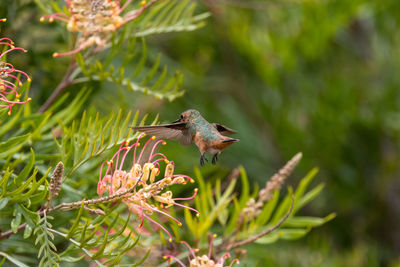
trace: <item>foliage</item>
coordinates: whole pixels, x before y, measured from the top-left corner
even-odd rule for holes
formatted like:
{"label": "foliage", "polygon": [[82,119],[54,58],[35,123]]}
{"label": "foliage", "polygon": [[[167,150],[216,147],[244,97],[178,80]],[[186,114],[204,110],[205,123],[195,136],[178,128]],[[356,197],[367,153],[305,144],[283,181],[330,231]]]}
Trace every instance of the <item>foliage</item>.
{"label": "foliage", "polygon": [[[219,224],[221,229],[225,229],[220,234],[224,237],[234,234],[236,239],[244,239],[271,227],[277,224],[278,222],[290,208],[292,195],[291,189],[285,197],[279,202],[279,190],[274,191],[273,199],[267,203],[256,217],[244,223],[239,221],[240,216],[250,199],[257,195],[257,190],[250,194],[249,189],[249,182],[244,169],[240,167],[241,188],[240,197],[234,196],[237,194],[234,189],[238,179],[232,179],[226,187],[222,191],[221,186],[221,180],[217,179],[214,184],[205,182],[199,170],[195,170],[196,176],[196,180],[199,184],[199,197],[195,199],[195,207],[202,215],[197,220],[191,217],[190,213],[185,210],[185,215],[187,227],[192,233],[196,243],[207,235],[210,231],[212,226]],[[281,239],[289,240],[301,238],[314,227],[320,226],[335,217],[334,213],[330,214],[323,218],[299,216],[294,216],[298,210],[318,196],[324,185],[319,185],[306,193],[307,187],[318,172],[314,169],[304,178],[300,182],[299,187],[294,191],[293,211],[288,218],[279,229],[271,233],[256,240],[255,242],[261,244],[267,244],[275,242]]]}
{"label": "foliage", "polygon": [[[255,1],[219,1],[211,5],[213,18],[203,30],[180,36],[171,36],[163,40],[164,55],[173,58],[185,71],[184,88],[190,88],[183,99],[176,99],[173,106],[166,104],[156,110],[171,118],[186,108],[202,108],[205,117],[228,125],[239,132],[240,146],[231,147],[222,159],[223,163],[230,166],[240,163],[245,166],[250,177],[260,178],[278,167],[291,155],[300,150],[306,155],[300,169],[303,173],[316,165],[320,167],[322,178],[328,189],[318,201],[314,202],[306,211],[310,214],[319,214],[319,210],[336,211],[341,215],[320,230],[333,245],[330,249],[338,253],[332,266],[366,266],[361,259],[358,263],[340,263],[346,258],[367,258],[365,250],[375,251],[377,265],[396,265],[398,261],[400,230],[399,226],[400,212],[396,205],[400,200],[398,175],[400,155],[398,74],[400,32],[398,31],[400,2],[394,0],[384,1],[367,0],[347,1],[294,1],[290,0],[270,1]],[[301,266],[320,266],[312,261],[313,256],[325,258],[330,254],[307,240],[310,250],[304,249],[304,243],[300,242],[285,246],[275,245],[274,251],[292,250],[303,251],[304,255],[298,255],[297,259],[306,258],[311,259]],[[271,266],[299,266],[284,261],[291,253],[275,253],[274,261],[269,261]],[[194,163],[197,153],[183,154],[184,149],[173,147],[182,160],[189,157]],[[383,221],[388,227],[382,232]],[[325,260],[323,266],[329,266]]]}
{"label": "foliage", "polygon": [[[137,179],[134,185],[120,185],[116,174],[121,174],[129,144],[136,151],[141,136],[131,128],[137,125],[156,124],[159,116],[149,120],[148,115],[123,108],[124,98],[115,93],[123,88],[125,94],[149,95],[153,104],[162,99],[172,101],[183,95],[181,72],[171,74],[169,70],[176,67],[168,59],[163,62],[160,53],[154,53],[155,47],[148,48],[150,37],[159,34],[185,34],[204,26],[208,13],[201,13],[194,2],[186,0],[121,1],[121,12],[108,19],[131,18],[109,31],[74,31],[70,18],[74,16],[71,2],[34,0],[6,5],[0,2],[0,10],[8,11],[8,21],[18,17],[29,6],[28,14],[36,17],[40,14],[51,20],[55,18],[62,22],[52,26],[35,26],[33,33],[43,33],[43,27],[47,27],[52,44],[44,54],[31,56],[33,81],[28,80],[20,87],[22,104],[13,107],[11,116],[5,109],[0,109],[0,253],[3,262],[11,262],[19,266],[59,266],[63,263],[95,263],[100,266],[161,264],[163,254],[173,254],[180,258],[186,255],[166,240],[161,230],[173,232],[175,241],[188,241],[201,249],[207,246],[206,234],[218,233],[214,255],[208,255],[209,260],[226,257],[217,254],[230,251],[238,258],[242,255],[234,249],[254,243],[265,245],[276,242],[280,239],[298,239],[315,227],[320,226],[333,218],[334,213],[322,218],[296,215],[300,209],[319,195],[323,188],[321,184],[308,191],[308,187],[317,172],[313,169],[300,183],[293,193],[290,187],[287,196],[280,198],[279,189],[300,159],[294,164],[285,165],[271,180],[281,177],[281,182],[258,191],[256,187],[250,194],[250,182],[243,167],[236,169],[226,179],[223,171],[214,172],[209,181],[202,177],[208,170],[194,169],[194,180],[199,187],[192,198],[182,198],[189,203],[185,206],[175,202],[171,194],[180,195],[179,189],[161,193],[166,185],[185,184],[193,179],[186,175],[172,175],[174,167],[188,162],[175,159],[176,153],[171,153],[175,163],[163,158],[144,164],[135,161],[132,167],[124,175]],[[117,106],[117,112],[107,112],[107,108],[99,111],[91,105],[96,97],[102,97],[108,106]],[[102,185],[98,178],[109,182],[116,190],[103,198],[97,189]],[[171,219],[182,218],[183,226],[167,222],[165,218],[150,213],[155,210]],[[256,215],[249,215],[254,201],[265,205],[254,210]],[[31,54],[39,50],[36,43],[28,41]],[[140,203],[142,216],[133,205],[125,205],[128,201]],[[23,66],[24,58],[6,58]],[[0,34],[12,35],[14,24]],[[274,194],[272,199],[264,199],[262,192]],[[28,31],[20,38],[21,42],[30,38]],[[189,210],[200,212],[200,216],[193,218]],[[119,100],[115,102],[106,94],[115,94]],[[165,169],[160,168],[159,160],[167,162]],[[13,18],[12,6],[20,9]],[[40,58],[40,66],[33,64],[35,57]],[[162,179],[154,180],[159,173],[165,173]],[[49,57],[54,51],[70,51],[54,54],[54,58]],[[92,37],[97,41],[85,45]],[[123,162],[118,166],[120,152]],[[2,74],[0,84],[5,88]],[[103,166],[108,169],[103,177]],[[28,101],[28,95],[32,95],[32,102]],[[151,215],[155,219],[143,220]],[[97,11],[95,5],[89,12]],[[144,195],[138,200],[133,197]],[[237,182],[240,175],[240,188]]]}

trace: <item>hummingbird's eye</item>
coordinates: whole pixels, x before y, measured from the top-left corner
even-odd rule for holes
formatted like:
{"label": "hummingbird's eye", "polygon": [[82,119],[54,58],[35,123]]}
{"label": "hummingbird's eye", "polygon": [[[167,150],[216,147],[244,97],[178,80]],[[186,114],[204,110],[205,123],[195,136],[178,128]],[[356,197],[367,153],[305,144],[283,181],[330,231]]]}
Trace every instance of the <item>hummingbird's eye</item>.
{"label": "hummingbird's eye", "polygon": [[182,115],[180,115],[180,119],[183,119],[185,117]]}

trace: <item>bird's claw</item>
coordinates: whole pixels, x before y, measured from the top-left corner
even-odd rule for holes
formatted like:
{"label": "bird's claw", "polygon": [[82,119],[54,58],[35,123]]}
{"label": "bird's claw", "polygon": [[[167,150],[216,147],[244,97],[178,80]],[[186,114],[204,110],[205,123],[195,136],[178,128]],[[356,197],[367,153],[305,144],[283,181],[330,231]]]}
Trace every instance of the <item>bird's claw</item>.
{"label": "bird's claw", "polygon": [[206,164],[203,162],[208,162],[208,161],[204,154],[202,156],[201,154],[200,161],[200,165],[203,166]]}
{"label": "bird's claw", "polygon": [[215,165],[218,159],[218,154],[214,154],[213,158],[212,159],[212,164]]}

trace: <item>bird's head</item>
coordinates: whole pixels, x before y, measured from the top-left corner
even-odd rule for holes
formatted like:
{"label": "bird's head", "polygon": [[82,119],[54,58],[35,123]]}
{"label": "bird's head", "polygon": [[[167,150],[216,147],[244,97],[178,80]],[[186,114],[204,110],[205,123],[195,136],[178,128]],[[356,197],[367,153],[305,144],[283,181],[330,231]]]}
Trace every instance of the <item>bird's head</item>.
{"label": "bird's head", "polygon": [[189,109],[181,113],[179,119],[178,119],[172,123],[186,123],[198,117],[199,116],[201,116],[199,112],[198,111],[193,109]]}

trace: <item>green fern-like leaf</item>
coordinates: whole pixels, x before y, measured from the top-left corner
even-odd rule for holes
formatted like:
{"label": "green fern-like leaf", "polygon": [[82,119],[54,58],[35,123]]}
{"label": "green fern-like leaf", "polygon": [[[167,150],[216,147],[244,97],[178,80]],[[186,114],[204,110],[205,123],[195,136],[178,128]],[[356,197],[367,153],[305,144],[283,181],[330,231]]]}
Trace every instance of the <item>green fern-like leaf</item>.
{"label": "green fern-like leaf", "polygon": [[38,258],[41,258],[38,266],[50,266],[48,267],[58,266],[61,259],[57,252],[57,249],[53,242],[54,240],[54,234],[48,230],[52,228],[52,223],[49,223],[47,219],[54,219],[53,217],[47,216],[45,212],[43,217],[42,217],[34,231],[36,238],[35,244],[41,244],[38,253]]}
{"label": "green fern-like leaf", "polygon": [[[291,191],[279,202],[280,191],[276,190],[273,195],[272,199],[265,203],[257,216],[249,221],[246,220],[239,222],[240,215],[242,211],[246,206],[250,198],[257,198],[258,191],[256,188],[252,194],[249,193],[248,177],[241,166],[239,169],[241,175],[242,187],[242,191],[238,200],[234,194],[234,188],[237,180],[232,180],[224,191],[221,190],[220,180],[214,178],[212,182],[205,182],[199,170],[195,168],[196,180],[199,184],[199,193],[195,201],[196,208],[200,213],[200,217],[196,220],[189,212],[185,210],[185,218],[186,224],[196,239],[203,237],[217,221],[224,227],[225,231],[224,236],[230,236],[235,230],[237,240],[245,239],[249,237],[262,232],[276,225],[287,213],[290,208],[292,201],[292,195]],[[322,218],[316,217],[307,217],[295,216],[296,212],[307,203],[314,199],[322,191],[322,185],[317,186],[307,192],[307,187],[316,174],[316,169],[314,169],[303,179],[294,194],[294,206],[293,211],[288,218],[280,228],[261,238],[255,242],[266,244],[275,242],[280,239],[288,239],[288,240],[300,238],[309,232],[311,228],[319,226],[331,220],[335,217],[334,213]]]}
{"label": "green fern-like leaf", "polygon": [[[294,193],[294,205],[293,210],[289,217],[280,228],[261,238],[256,241],[258,243],[266,244],[275,242],[281,239],[291,240],[300,238],[307,234],[313,227],[317,227],[331,220],[335,217],[334,212],[323,218],[316,217],[314,218],[295,216],[299,209],[319,195],[322,189],[322,185],[317,186],[313,189],[307,192],[307,187],[313,178],[314,179],[317,173],[317,169],[313,169],[301,180],[299,185]],[[292,201],[292,195],[291,191],[279,202],[279,192],[277,189],[274,193],[273,198],[265,204],[259,215],[254,219],[247,223],[238,236],[240,238],[244,238],[261,232],[277,224],[285,215],[290,208]]]}
{"label": "green fern-like leaf", "polygon": [[204,20],[211,15],[209,13],[195,14],[196,4],[195,2],[188,0],[171,0],[167,1],[160,1],[151,7],[145,15],[138,17],[138,19],[134,21],[132,29],[136,37],[140,37],[154,34],[184,31],[192,31],[197,29],[205,24]]}
{"label": "green fern-like leaf", "polygon": [[[129,142],[137,138],[138,133],[133,134],[133,131],[130,127],[137,125],[139,118],[139,114],[137,111],[133,117],[131,112],[124,116],[121,110],[118,114],[112,114],[105,118],[100,118],[100,114],[89,116],[85,111],[80,121],[74,121],[70,127],[63,127],[63,134],[60,141],[54,135],[54,139],[58,146],[60,151],[61,159],[64,164],[69,171],[65,174],[68,176],[83,164],[92,158],[98,156],[102,153],[118,146],[125,142]],[[144,116],[140,123],[143,124],[147,116]]]}
{"label": "green fern-like leaf", "polygon": [[[137,234],[130,222],[131,216],[121,216],[126,207],[125,205],[114,205],[111,207],[102,206],[103,209],[107,210],[107,215],[94,218],[86,216],[82,206],[78,213],[69,230],[64,234],[61,235],[72,243],[67,249],[61,253],[61,257],[70,261],[80,261],[76,256],[82,249],[93,260],[102,259],[102,262],[110,266],[114,266],[125,260],[125,253],[137,245],[138,238],[133,239],[132,236]],[[94,250],[96,252],[89,252]]]}
{"label": "green fern-like leaf", "polygon": [[90,80],[106,82],[111,82],[127,88],[132,91],[151,95],[159,99],[167,99],[171,101],[185,93],[181,90],[182,76],[179,72],[171,75],[168,71],[166,65],[160,68],[160,55],[152,62],[149,61],[147,48],[143,39],[138,43],[135,37],[127,39],[126,28],[121,34],[113,36],[111,48],[105,57],[103,53],[97,57],[84,60],[81,54],[76,54],[76,60],[83,75],[76,78],[75,83],[86,82]]}
{"label": "green fern-like leaf", "polygon": [[[226,209],[233,199],[233,191],[236,184],[236,180],[232,180],[224,191],[221,192],[220,182],[216,182],[218,186],[214,186],[210,183],[205,183],[205,182],[198,168],[195,169],[196,176],[196,180],[199,184],[199,191],[198,195],[195,199],[195,207],[201,213],[198,219],[193,219],[190,211],[185,209],[184,213],[186,222],[189,228],[197,239],[205,237],[216,220],[222,221],[222,224],[225,224],[228,214],[225,213]],[[215,189],[216,193],[215,192],[216,197],[213,196],[213,188]]]}

